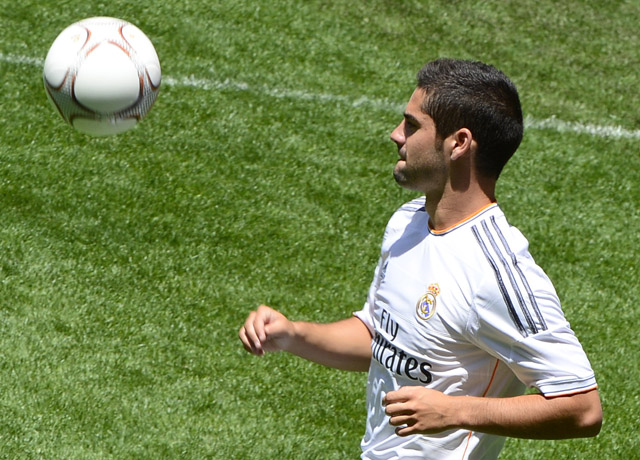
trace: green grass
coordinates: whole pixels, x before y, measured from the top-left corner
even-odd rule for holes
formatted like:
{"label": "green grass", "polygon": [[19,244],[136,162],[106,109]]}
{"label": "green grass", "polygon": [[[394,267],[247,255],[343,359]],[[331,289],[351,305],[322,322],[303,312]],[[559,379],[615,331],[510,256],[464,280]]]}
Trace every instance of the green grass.
{"label": "green grass", "polygon": [[[502,68],[518,85],[526,114],[538,121],[552,117],[567,121],[640,130],[637,21],[640,7],[629,1],[368,1],[248,1],[132,2],[0,1],[0,76],[2,83],[0,161],[0,459],[357,459],[365,415],[365,375],[333,371],[281,354],[259,359],[245,353],[235,335],[248,311],[264,301],[295,318],[323,321],[341,319],[362,305],[378,253],[384,225],[395,207],[414,196],[396,187],[390,174],[396,151],[388,138],[412,89],[415,73],[427,60],[440,56],[480,59]],[[639,343],[634,327],[640,321],[637,265],[640,242],[640,158],[636,141],[528,128],[522,147],[502,175],[498,198],[510,219],[529,238],[533,255],[554,280],[568,317],[596,369],[605,411],[604,431],[595,439],[552,442],[509,440],[500,459],[630,459],[637,455],[640,402],[637,394]],[[121,17],[139,25],[152,39],[160,55],[165,83],[150,116],[135,130],[115,137],[94,139],[77,133],[65,125],[46,100],[39,66],[6,57],[43,58],[56,35],[70,23],[96,14]],[[189,77],[211,83],[209,88],[179,84]]]}

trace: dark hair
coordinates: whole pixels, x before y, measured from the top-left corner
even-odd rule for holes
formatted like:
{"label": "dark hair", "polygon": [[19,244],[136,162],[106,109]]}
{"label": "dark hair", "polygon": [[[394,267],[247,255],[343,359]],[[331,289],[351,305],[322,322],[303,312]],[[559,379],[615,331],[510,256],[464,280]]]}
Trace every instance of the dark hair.
{"label": "dark hair", "polygon": [[523,124],[521,107],[516,87],[504,73],[489,65],[480,62],[451,59],[438,59],[427,64],[417,74],[418,87],[425,91],[426,95],[422,110],[434,120],[437,136],[442,140],[460,128],[469,129],[477,143],[476,167],[479,174],[497,179],[504,166],[519,146],[523,135]]}

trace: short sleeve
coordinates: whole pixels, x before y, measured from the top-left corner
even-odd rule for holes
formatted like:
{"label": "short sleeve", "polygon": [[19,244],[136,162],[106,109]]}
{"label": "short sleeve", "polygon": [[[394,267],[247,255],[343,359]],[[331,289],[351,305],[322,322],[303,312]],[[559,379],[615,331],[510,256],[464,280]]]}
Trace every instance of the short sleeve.
{"label": "short sleeve", "polygon": [[[528,386],[537,388],[546,396],[557,396],[586,391],[597,387],[595,376],[590,363],[578,339],[564,316],[556,293],[548,279],[539,279],[532,284],[531,296],[535,301],[535,312],[529,304],[523,304],[516,298],[506,298],[497,285],[487,289],[477,297],[472,316],[468,324],[469,339],[479,347],[504,362],[522,383]],[[527,315],[536,315],[542,324],[534,330],[522,326]],[[496,283],[488,283],[484,286],[491,286]],[[530,309],[525,315],[524,309]]]}
{"label": "short sleeve", "polygon": [[527,337],[513,345],[510,357],[510,366],[522,382],[527,385],[538,389],[546,396],[558,396],[587,391],[597,387],[595,376],[588,359],[581,345],[567,323],[565,327],[546,331]]}

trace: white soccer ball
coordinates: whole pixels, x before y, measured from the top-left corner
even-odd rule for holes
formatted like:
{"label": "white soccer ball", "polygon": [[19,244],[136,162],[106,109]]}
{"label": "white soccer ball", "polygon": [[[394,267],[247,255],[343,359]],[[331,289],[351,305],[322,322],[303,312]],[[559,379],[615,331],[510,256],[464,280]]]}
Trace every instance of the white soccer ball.
{"label": "white soccer ball", "polygon": [[45,59],[43,75],[45,89],[49,98],[65,120],[80,132],[92,135],[107,135],[120,133],[132,128],[146,116],[156,99],[161,83],[161,70],[159,60],[152,42],[138,27],[124,20],[107,17],[94,17],[77,22],[64,29],[54,41]]}

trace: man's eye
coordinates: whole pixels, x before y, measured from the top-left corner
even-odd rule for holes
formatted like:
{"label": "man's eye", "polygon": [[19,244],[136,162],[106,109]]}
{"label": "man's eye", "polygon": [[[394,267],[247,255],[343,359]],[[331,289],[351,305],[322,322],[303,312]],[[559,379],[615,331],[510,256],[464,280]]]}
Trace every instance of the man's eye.
{"label": "man's eye", "polygon": [[405,121],[405,131],[409,132],[413,132],[417,130],[418,128],[418,127],[414,122],[410,121]]}

